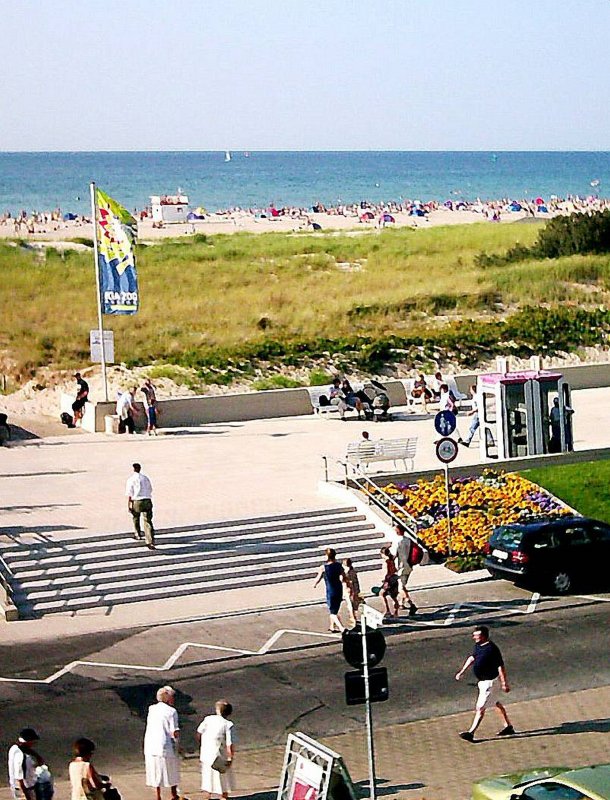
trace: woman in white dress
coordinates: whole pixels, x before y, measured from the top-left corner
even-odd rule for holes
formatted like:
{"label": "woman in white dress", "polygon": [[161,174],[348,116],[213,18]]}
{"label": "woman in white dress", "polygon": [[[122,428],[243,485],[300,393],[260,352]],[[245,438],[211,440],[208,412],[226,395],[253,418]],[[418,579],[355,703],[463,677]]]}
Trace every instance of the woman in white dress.
{"label": "woman in white dress", "polygon": [[234,742],[233,723],[229,719],[233,710],[232,704],[225,700],[219,700],[215,705],[216,714],[205,717],[197,729],[197,735],[200,742],[200,756],[202,776],[202,790],[205,800],[212,795],[217,795],[226,799],[235,788],[234,783],[232,769],[234,754]]}

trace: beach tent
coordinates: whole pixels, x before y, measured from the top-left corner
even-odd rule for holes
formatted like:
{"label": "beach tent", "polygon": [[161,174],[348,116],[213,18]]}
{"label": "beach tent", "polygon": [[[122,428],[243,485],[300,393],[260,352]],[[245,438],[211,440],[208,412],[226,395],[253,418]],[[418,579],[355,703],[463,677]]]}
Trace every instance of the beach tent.
{"label": "beach tent", "polygon": [[360,217],[361,222],[362,221],[373,220],[374,218],[374,214],[370,211],[365,211]]}
{"label": "beach tent", "polygon": [[66,221],[73,221],[77,219],[77,215],[73,213],[65,213],[63,216],[63,220]]}
{"label": "beach tent", "polygon": [[395,223],[395,219],[392,215],[388,213],[384,213],[381,218],[381,220],[385,223]]}
{"label": "beach tent", "polygon": [[534,202],[538,206],[545,205],[545,202],[542,197],[537,197]]}
{"label": "beach tent", "polygon": [[322,226],[318,223],[316,222],[312,222],[312,227],[314,231],[318,231],[322,230]]}
{"label": "beach tent", "polygon": [[548,209],[545,204],[539,204],[537,210],[540,213],[548,213]]}
{"label": "beach tent", "polygon": [[412,216],[424,217],[424,213],[423,209],[415,207],[411,209],[410,214]]}
{"label": "beach tent", "polygon": [[508,208],[509,211],[517,212],[522,210],[522,205],[515,201],[512,201]]}
{"label": "beach tent", "polygon": [[188,222],[192,222],[198,220],[203,220],[205,215],[201,215],[193,212],[190,212],[187,216],[187,220]]}

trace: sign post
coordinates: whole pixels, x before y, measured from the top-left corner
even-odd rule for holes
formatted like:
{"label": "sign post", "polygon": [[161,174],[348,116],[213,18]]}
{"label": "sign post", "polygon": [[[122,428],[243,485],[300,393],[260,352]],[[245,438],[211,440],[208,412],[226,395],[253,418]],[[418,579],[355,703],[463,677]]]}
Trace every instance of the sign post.
{"label": "sign post", "polygon": [[449,464],[457,458],[458,450],[458,444],[450,436],[455,430],[457,426],[457,420],[455,414],[447,409],[437,414],[434,421],[436,431],[443,437],[436,442],[436,454],[438,459],[443,463],[444,469],[446,500],[447,528],[448,538],[448,555],[452,556],[452,540],[450,499],[449,490],[450,485],[449,478]]}
{"label": "sign post", "polygon": [[98,239],[98,209],[95,182],[90,182],[90,193],[92,214],[93,230],[93,245],[95,268],[98,318],[98,328],[100,336],[100,359],[102,371],[102,379],[104,391],[104,398],[107,403],[108,399],[108,391],[106,361],[105,344],[101,298],[101,288],[99,264]]}
{"label": "sign post", "polygon": [[383,623],[383,616],[376,610],[363,603],[361,618],[363,669],[365,696],[366,720],[369,776],[369,792],[370,800],[376,800],[376,781],[374,747],[372,712],[372,707],[370,695],[369,665],[366,632],[366,625],[368,621],[372,629],[377,628],[378,622],[378,617]]}

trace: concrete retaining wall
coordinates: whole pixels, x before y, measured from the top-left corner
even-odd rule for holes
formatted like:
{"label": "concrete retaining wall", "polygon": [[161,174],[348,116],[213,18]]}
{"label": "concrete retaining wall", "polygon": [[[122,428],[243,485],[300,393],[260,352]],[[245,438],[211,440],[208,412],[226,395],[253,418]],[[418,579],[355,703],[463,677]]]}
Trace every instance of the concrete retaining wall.
{"label": "concrete retaining wall", "polygon": [[[160,416],[159,425],[166,428],[194,426],[199,424],[297,416],[314,413],[307,388],[297,388],[212,396],[193,396],[159,401]],[[610,363],[566,367],[561,370],[573,389],[597,388],[610,385]],[[104,416],[115,413],[115,402],[91,402],[86,405],[82,425],[83,429],[90,431],[104,431]],[[404,384],[399,380],[384,381],[392,407],[406,405],[407,401]],[[476,381],[477,373],[466,373],[454,376],[460,392],[467,393],[469,386]],[[65,394],[61,398],[61,410],[70,413],[74,396]],[[142,413],[136,419],[137,427],[145,428],[145,418],[142,404],[135,403]]]}

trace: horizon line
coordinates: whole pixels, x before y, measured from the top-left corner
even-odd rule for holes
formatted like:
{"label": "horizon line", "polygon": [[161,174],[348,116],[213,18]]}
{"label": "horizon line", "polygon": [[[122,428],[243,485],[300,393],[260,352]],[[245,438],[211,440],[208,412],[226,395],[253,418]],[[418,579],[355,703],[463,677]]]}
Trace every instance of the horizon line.
{"label": "horizon line", "polygon": [[268,154],[273,153],[407,153],[466,153],[470,154],[479,153],[503,153],[507,154],[522,153],[583,153],[610,154],[610,150],[598,149],[563,149],[559,148],[541,149],[505,149],[501,148],[481,149],[442,149],[438,148],[428,149],[349,149],[256,149],[239,147],[229,148],[224,147],[216,149],[153,149],[149,148],[141,149],[96,149],[90,150],[86,149],[14,150],[6,150],[0,149],[0,155],[39,154],[85,154],[98,153],[102,154],[151,153],[222,153],[226,151],[233,152]]}

